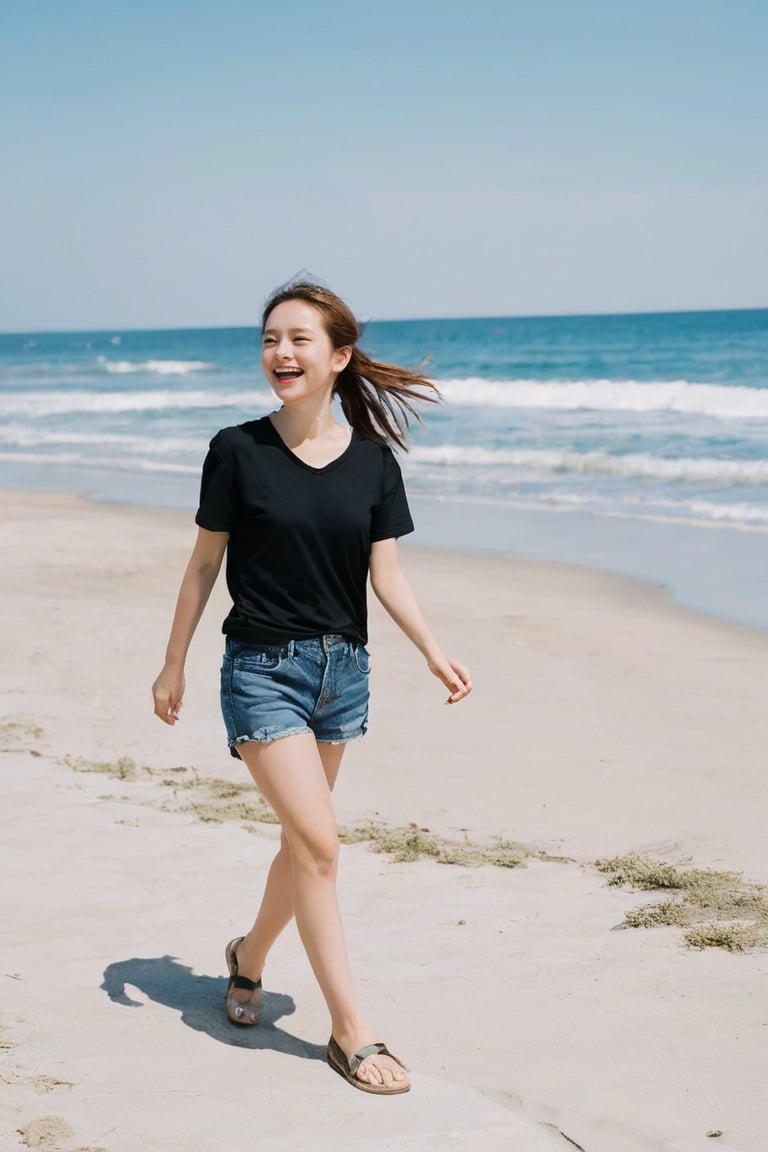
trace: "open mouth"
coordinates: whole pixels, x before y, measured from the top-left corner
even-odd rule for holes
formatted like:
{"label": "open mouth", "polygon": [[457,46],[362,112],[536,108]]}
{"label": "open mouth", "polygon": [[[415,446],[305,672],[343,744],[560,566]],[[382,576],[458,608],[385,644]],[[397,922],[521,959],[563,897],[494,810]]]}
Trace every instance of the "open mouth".
{"label": "open mouth", "polygon": [[275,369],[274,373],[277,379],[282,382],[296,379],[303,375],[303,371],[298,368],[282,368],[280,369]]}

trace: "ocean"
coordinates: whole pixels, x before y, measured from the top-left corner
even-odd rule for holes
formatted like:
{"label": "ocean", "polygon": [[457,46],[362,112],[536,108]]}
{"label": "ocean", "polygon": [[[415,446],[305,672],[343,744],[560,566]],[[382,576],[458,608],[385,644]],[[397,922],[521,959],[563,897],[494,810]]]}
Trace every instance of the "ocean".
{"label": "ocean", "polygon": [[[444,404],[424,407],[425,426],[414,428],[410,452],[400,458],[416,517],[418,543],[594,566],[662,584],[683,603],[728,619],[768,629],[768,600],[764,588],[768,557],[768,310],[631,315],[369,322],[362,344],[373,357],[425,368],[442,390]],[[195,509],[201,463],[210,437],[220,428],[269,412],[276,404],[260,373],[257,328],[0,334],[0,487],[75,490],[96,500]]]}

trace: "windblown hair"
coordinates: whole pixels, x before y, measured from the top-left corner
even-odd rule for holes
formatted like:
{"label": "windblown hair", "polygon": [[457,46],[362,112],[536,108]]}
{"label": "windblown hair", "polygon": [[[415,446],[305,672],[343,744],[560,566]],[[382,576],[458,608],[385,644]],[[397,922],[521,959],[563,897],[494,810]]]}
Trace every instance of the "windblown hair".
{"label": "windblown hair", "polygon": [[337,378],[334,391],[338,395],[344,415],[351,427],[366,439],[407,450],[406,436],[412,418],[421,423],[421,417],[414,404],[420,402],[435,403],[441,398],[437,386],[423,374],[392,364],[372,360],[357,346],[363,331],[349,308],[338,296],[322,285],[310,280],[295,280],[275,290],[265,304],[262,317],[262,331],[272,311],[286,301],[297,300],[307,303],[318,310],[334,349],[352,347],[350,362]]}

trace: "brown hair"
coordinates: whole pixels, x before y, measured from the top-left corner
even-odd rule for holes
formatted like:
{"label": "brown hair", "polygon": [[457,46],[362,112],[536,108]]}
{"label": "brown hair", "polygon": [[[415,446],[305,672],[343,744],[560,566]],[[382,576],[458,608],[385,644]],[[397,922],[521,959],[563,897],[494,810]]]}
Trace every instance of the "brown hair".
{"label": "brown hair", "polygon": [[413,402],[437,402],[441,397],[435,384],[424,375],[397,365],[372,360],[357,346],[362,334],[362,328],[344,301],[324,286],[311,280],[295,280],[280,287],[271,294],[264,307],[262,318],[262,331],[271,313],[278,305],[291,300],[300,300],[316,308],[321,314],[325,328],[334,349],[352,347],[350,362],[337,377],[334,391],[339,397],[344,415],[351,426],[365,438],[378,443],[391,444],[407,450],[406,435],[412,417],[421,423],[421,417]]}

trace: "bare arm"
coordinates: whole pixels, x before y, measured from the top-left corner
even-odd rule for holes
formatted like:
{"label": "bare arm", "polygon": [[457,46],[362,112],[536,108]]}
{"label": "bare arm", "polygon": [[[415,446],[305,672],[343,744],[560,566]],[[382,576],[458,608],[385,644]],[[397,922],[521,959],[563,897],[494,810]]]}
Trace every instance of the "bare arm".
{"label": "bare arm", "polygon": [[400,566],[397,542],[394,538],[374,543],[371,548],[370,563],[370,577],[374,593],[397,625],[424,656],[431,672],[441,680],[449,690],[450,694],[446,703],[455,703],[466,697],[472,690],[471,676],[465,666],[446,657],[429,630],[413,593]]}
{"label": "bare arm", "polygon": [[185,687],[184,668],[188,649],[218,575],[229,537],[226,532],[212,532],[199,528],[196,542],[181,584],[170,634],[163,669],[152,687],[155,714],[167,724],[173,725],[179,717]]}

